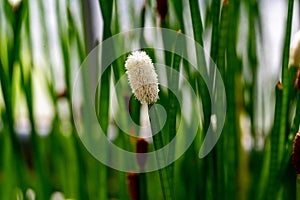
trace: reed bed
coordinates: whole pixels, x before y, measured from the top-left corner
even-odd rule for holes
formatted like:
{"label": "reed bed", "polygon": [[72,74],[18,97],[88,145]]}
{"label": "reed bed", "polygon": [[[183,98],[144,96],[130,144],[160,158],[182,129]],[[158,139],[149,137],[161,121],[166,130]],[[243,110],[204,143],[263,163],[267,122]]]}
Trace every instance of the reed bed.
{"label": "reed bed", "polygon": [[[255,0],[214,0],[206,1],[160,0],[124,1],[120,0],[76,1],[41,0],[33,1],[26,0],[14,1],[1,0],[0,5],[0,143],[0,199],[164,199],[295,199],[299,188],[297,174],[291,163],[294,137],[299,132],[300,112],[299,63],[291,63],[291,47],[294,34],[299,25],[295,18],[299,16],[299,1],[282,1],[282,6],[283,32],[267,32],[264,24],[268,23],[265,13],[270,2]],[[75,74],[91,51],[105,40],[133,28],[155,27],[177,31],[177,36],[172,43],[173,51],[150,48],[139,48],[148,54],[154,64],[161,61],[173,70],[163,80],[176,91],[182,87],[178,73],[184,76],[201,102],[200,109],[191,111],[199,114],[200,119],[196,137],[190,146],[181,157],[167,166],[155,171],[139,173],[139,171],[124,172],[113,169],[100,162],[87,151],[78,133],[74,119],[82,107],[72,108],[73,102],[85,98],[84,91],[79,91],[75,100],[72,93]],[[112,143],[130,152],[145,153],[160,149],[175,137],[180,125],[188,127],[182,108],[175,93],[160,84],[158,104],[164,107],[167,114],[164,127],[159,125],[161,120],[156,107],[149,103],[149,114],[152,130],[160,129],[158,133],[148,140],[141,139],[140,130],[132,128],[128,136],[112,118],[112,94],[119,79],[126,74],[125,63],[130,51],[115,59],[105,70],[102,62],[95,61],[97,67],[92,69],[91,74],[96,74],[104,70],[96,91],[95,108],[99,124]],[[203,62],[205,55],[209,55],[212,62],[203,70],[206,75],[215,73],[211,65],[215,63],[224,83],[226,94],[226,117],[220,138],[209,154],[200,160],[198,155],[207,130],[213,121],[209,91],[215,91],[214,84],[208,85],[183,56],[190,54],[191,50],[182,39],[182,35],[186,35],[204,47],[194,49],[198,65]],[[142,124],[147,110],[132,94],[126,94],[121,98],[118,113],[122,122],[127,123],[126,111],[136,124]],[[118,55],[118,51],[132,44],[132,49],[145,46],[157,38],[143,30],[138,39],[128,35],[128,41],[121,40],[101,54]],[[279,54],[275,59],[269,49],[274,48],[267,42],[267,38],[278,34],[283,36],[278,43],[282,43]],[[158,35],[162,48],[170,45],[168,35]],[[142,172],[146,161],[136,157]],[[173,155],[163,158],[158,155],[157,159],[173,159]],[[270,62],[277,66],[264,66]],[[185,98],[184,93],[180,92],[181,98]],[[88,80],[90,75],[82,74]]]}

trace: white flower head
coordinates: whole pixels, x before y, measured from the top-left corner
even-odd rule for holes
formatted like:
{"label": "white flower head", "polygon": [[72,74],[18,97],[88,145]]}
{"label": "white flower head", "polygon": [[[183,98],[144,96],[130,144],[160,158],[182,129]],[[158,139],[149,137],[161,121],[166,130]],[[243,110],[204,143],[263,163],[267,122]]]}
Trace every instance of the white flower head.
{"label": "white flower head", "polygon": [[298,31],[295,35],[291,44],[290,48],[290,52],[289,65],[292,66],[300,66],[300,31]]}
{"label": "white flower head", "polygon": [[143,51],[135,51],[130,55],[129,55],[125,63],[126,72],[128,76],[129,83],[133,93],[138,100],[143,104],[151,104],[156,102],[159,97],[158,94],[159,91],[158,86],[158,77],[155,71],[154,66],[150,57]]}

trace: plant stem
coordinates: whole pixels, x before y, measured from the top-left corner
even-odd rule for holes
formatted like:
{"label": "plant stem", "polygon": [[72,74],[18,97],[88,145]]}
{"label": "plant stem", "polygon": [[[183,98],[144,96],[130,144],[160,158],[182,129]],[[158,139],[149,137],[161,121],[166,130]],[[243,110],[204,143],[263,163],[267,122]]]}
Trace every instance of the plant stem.
{"label": "plant stem", "polygon": [[287,134],[286,135],[286,130],[288,118],[289,102],[289,93],[290,79],[288,71],[289,50],[290,44],[291,33],[292,23],[293,10],[294,0],[289,0],[288,7],[288,13],[286,26],[286,30],[285,37],[283,54],[282,67],[282,77],[283,81],[282,82],[283,86],[282,103],[281,112],[281,116],[279,134],[279,143],[278,158],[279,162],[281,161],[283,156],[285,139]]}
{"label": "plant stem", "polygon": [[[158,150],[164,146],[163,141],[162,135],[160,130],[159,132],[152,136],[154,145],[154,150],[155,148],[156,154],[157,162],[159,170],[158,170],[160,178],[162,189],[163,195],[165,200],[172,199],[174,199],[169,180],[169,174],[167,168],[160,168],[161,164],[161,162],[165,160],[166,156],[163,154],[158,152]],[[159,118],[155,107],[151,107],[153,106],[149,104],[148,109],[149,116],[152,132],[155,130],[158,130],[159,126]]]}
{"label": "plant stem", "polygon": [[146,173],[140,173],[139,176],[139,195],[141,200],[146,200],[148,199],[147,188],[147,184]]}
{"label": "plant stem", "polygon": [[296,200],[300,200],[300,174],[297,174],[296,185]]}
{"label": "plant stem", "polygon": [[[172,54],[171,65],[170,73],[167,77],[168,81],[168,86],[170,90],[169,89],[168,96],[169,103],[168,112],[168,135],[169,141],[173,139],[176,135],[176,120],[178,108],[178,104],[176,98],[177,98],[175,94],[172,92],[176,92],[178,91],[179,83],[179,75],[180,67],[181,59],[182,61],[181,55],[177,55],[176,52],[181,52],[181,48],[184,46],[184,42],[182,37],[181,36],[181,32],[178,32],[177,38],[174,45],[174,49]],[[168,168],[169,176],[170,181],[169,179],[170,184],[174,184],[174,163],[172,163],[166,168]],[[175,150],[175,146],[173,146],[173,147],[169,149],[168,158],[169,160],[173,160]],[[174,192],[173,190],[172,193]]]}
{"label": "plant stem", "polygon": [[[16,161],[12,161],[17,166],[17,176],[19,176],[19,181],[17,181],[20,186],[21,190],[25,190],[26,184],[25,186],[26,181],[24,177],[24,161],[22,157],[22,151],[19,139],[17,134],[14,128],[14,106],[13,91],[13,87],[12,80],[13,82],[14,65],[15,61],[19,60],[20,43],[20,39],[22,24],[22,20],[21,20],[24,15],[26,7],[24,7],[22,1],[17,12],[14,17],[14,22],[10,21],[13,29],[13,42],[11,50],[8,47],[8,62],[6,67],[1,57],[0,62],[0,83],[7,117],[7,123],[9,134],[10,139],[6,141],[10,141],[12,146],[12,154],[11,158]],[[8,69],[8,75],[6,74],[5,67],[9,68]]]}
{"label": "plant stem", "polygon": [[273,130],[272,131],[270,137],[271,149],[270,147],[271,152],[270,155],[269,176],[268,185],[268,190],[265,195],[269,194],[273,195],[275,188],[274,189],[275,181],[277,176],[276,176],[279,166],[277,161],[278,159],[278,152],[279,132],[279,123],[281,114],[282,98],[281,99],[282,93],[282,89],[280,84],[277,84],[276,91],[276,96],[275,113]]}
{"label": "plant stem", "polygon": [[[207,76],[208,74],[206,67],[206,65],[203,47],[203,37],[202,39],[203,32],[203,28],[202,21],[199,4],[198,0],[189,0],[189,4],[192,22],[193,31],[194,35],[194,39],[197,43],[201,45],[201,47],[197,46],[196,45],[197,64],[202,67],[204,72],[204,76]],[[195,86],[194,87],[196,91],[201,97],[203,108],[204,123],[203,126],[203,133],[205,133],[209,127],[209,123],[211,111],[211,103],[209,98],[205,98],[209,96],[209,92],[203,79],[200,75],[196,74],[194,78],[195,78],[194,82]],[[202,182],[201,180],[198,187],[197,185],[197,193],[200,192],[202,199],[207,199],[207,194],[206,190],[208,181],[208,175],[205,169],[207,168],[208,162],[207,158],[204,158],[199,164],[197,171],[199,171],[199,176],[195,178],[201,178]]]}

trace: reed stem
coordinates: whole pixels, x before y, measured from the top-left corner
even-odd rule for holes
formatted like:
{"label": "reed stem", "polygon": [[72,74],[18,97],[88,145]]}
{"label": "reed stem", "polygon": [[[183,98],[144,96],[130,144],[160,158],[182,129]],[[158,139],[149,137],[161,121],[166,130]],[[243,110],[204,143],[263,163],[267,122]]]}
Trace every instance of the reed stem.
{"label": "reed stem", "polygon": [[[158,169],[162,189],[163,195],[165,200],[172,199],[174,199],[169,180],[169,174],[167,168],[162,168],[160,167],[162,163],[166,158],[166,155],[165,155],[160,152],[157,151],[164,146],[163,139],[160,130],[159,132],[152,136],[154,145],[154,148],[156,152],[157,163],[159,170]],[[159,126],[159,117],[156,110],[155,106],[149,105],[148,108],[149,117],[151,126],[152,132],[155,130],[158,130]]]}

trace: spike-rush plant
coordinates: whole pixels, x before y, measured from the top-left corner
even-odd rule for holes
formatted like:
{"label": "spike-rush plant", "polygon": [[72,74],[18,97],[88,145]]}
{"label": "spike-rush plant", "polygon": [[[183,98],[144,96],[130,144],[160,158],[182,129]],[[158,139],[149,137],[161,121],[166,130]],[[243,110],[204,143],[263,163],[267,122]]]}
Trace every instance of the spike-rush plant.
{"label": "spike-rush plant", "polygon": [[[300,91],[300,53],[299,20],[292,17],[299,15],[298,1],[220,0],[205,1],[201,0],[146,0],[136,1],[110,0],[38,1],[20,0],[1,0],[0,6],[0,199],[196,199],[300,199],[299,155]],[[95,91],[94,108],[98,121],[108,141],[122,149],[135,154],[136,170],[128,171],[117,171],[94,158],[84,144],[75,120],[84,122],[89,120],[83,111],[82,99],[86,98],[86,85],[72,93],[74,80],[79,76],[93,82],[92,74],[103,74]],[[214,130],[219,119],[213,114],[212,101],[226,101],[226,120],[220,138],[207,156],[199,160],[199,151],[206,137],[206,133],[210,126]],[[178,136],[178,131],[189,134],[189,125],[197,120],[197,133],[191,144],[181,157],[167,166],[159,167],[166,160],[172,160],[188,141],[184,136],[169,150],[170,154],[162,154],[160,150]],[[220,73],[226,90],[224,98],[210,99],[216,92],[216,84],[206,84],[204,76],[215,75],[214,64]],[[94,49],[111,37],[122,33],[127,38],[116,40],[106,49],[98,52]],[[75,75],[84,61],[94,66],[89,74]],[[184,80],[193,88],[199,105],[189,105],[190,97]],[[155,156],[156,171],[146,172],[151,153]],[[130,120],[137,124],[125,130],[120,127],[114,115],[127,125]],[[107,162],[113,162],[113,151],[108,148],[104,153]],[[270,29],[269,23],[273,24],[273,12],[282,23],[275,22],[279,28]],[[162,29],[176,30],[177,36],[171,39]],[[190,45],[183,40],[183,34],[202,46]],[[133,28],[142,28],[139,35],[128,34]],[[155,34],[147,31],[147,27],[156,27],[159,31]],[[112,57],[119,55],[110,63],[105,63],[105,56]],[[87,56],[93,53],[100,59],[89,60]],[[194,66],[184,55],[197,61],[198,66]],[[199,118],[189,119],[187,113],[195,113]],[[161,65],[169,67],[172,73],[165,73]],[[204,74],[199,74],[193,67],[200,67]],[[163,85],[171,85],[178,95]],[[114,95],[120,103],[116,110]],[[150,48],[153,43],[159,44],[160,48]],[[126,162],[125,158],[119,158],[118,162]],[[170,51],[164,50],[168,45],[172,47]],[[123,75],[129,79],[121,82]],[[130,86],[132,91],[124,92]],[[159,109],[164,105],[164,113]],[[96,136],[91,142],[98,141]],[[216,78],[210,83],[217,83]]]}

